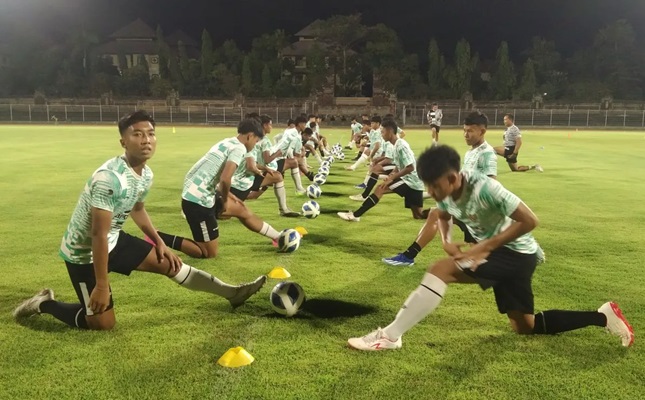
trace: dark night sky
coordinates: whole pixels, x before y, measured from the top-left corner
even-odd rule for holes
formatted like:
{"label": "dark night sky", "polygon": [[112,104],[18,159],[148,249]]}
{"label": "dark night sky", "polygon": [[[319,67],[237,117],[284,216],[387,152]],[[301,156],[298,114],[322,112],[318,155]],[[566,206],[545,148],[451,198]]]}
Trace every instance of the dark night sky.
{"label": "dark night sky", "polygon": [[456,43],[462,36],[485,58],[493,58],[500,40],[508,40],[512,54],[517,54],[529,46],[532,36],[539,35],[555,41],[559,51],[568,56],[578,48],[590,45],[595,32],[604,25],[619,18],[625,18],[632,23],[641,42],[645,35],[645,0],[399,0],[395,1],[349,0],[300,1],[296,0],[0,0],[0,38],[15,29],[37,29],[54,38],[63,34],[69,26],[85,22],[87,26],[102,35],[106,35],[139,16],[154,28],[159,22],[167,33],[180,27],[196,39],[200,38],[201,30],[207,27],[217,46],[227,39],[234,39],[240,47],[247,49],[253,37],[282,28],[289,34],[293,34],[313,20],[333,15],[360,12],[366,25],[382,22],[397,31],[407,51],[425,53],[430,37],[436,37],[443,52],[451,54]]}

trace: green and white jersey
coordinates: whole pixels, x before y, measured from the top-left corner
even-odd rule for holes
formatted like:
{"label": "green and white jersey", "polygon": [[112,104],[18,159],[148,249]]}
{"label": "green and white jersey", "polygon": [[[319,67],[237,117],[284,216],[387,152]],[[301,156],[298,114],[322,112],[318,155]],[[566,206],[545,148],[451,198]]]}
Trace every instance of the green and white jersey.
{"label": "green and white jersey", "polygon": [[353,134],[360,134],[362,130],[363,126],[363,125],[357,122],[351,124],[351,130]]}
{"label": "green and white jersey", "polygon": [[474,149],[468,150],[464,158],[463,165],[463,170],[474,170],[482,173],[488,176],[497,176],[497,157],[493,148],[485,140],[481,145]]}
{"label": "green and white jersey", "polygon": [[269,163],[265,165],[263,153],[267,152],[271,153],[271,150],[273,146],[273,143],[267,134],[264,139],[257,143],[255,147],[255,155],[257,163],[262,166],[275,170],[277,170],[277,161],[273,160]]}
{"label": "green and white jersey", "polygon": [[382,145],[383,147],[383,151],[382,156],[383,156],[391,160],[395,159],[394,158],[394,145],[388,141],[383,141]]}
{"label": "green and white jersey", "polygon": [[399,171],[401,171],[409,165],[414,165],[414,170],[400,178],[411,188],[415,190],[424,191],[425,187],[417,174],[416,167],[416,161],[415,156],[407,142],[403,139],[397,139],[394,145],[393,157],[393,161]]}
{"label": "green and white jersey", "polygon": [[[436,204],[439,209],[447,212],[465,224],[472,235],[479,242],[491,238],[509,227],[513,221],[510,216],[518,207],[521,201],[518,197],[506,189],[496,180],[488,177],[480,172],[472,170],[463,170],[461,173],[464,179],[464,187],[460,198],[455,201],[450,196]],[[537,251],[538,245],[531,233],[527,233],[504,246],[519,253],[533,254]]]}
{"label": "green and white jersey", "polygon": [[59,254],[64,260],[74,264],[89,264],[93,262],[92,253],[92,239],[91,235],[92,223],[91,209],[96,208],[112,212],[112,223],[107,236],[108,242],[108,251],[112,251],[116,245],[122,227],[136,203],[144,201],[152,184],[153,178],[152,170],[148,166],[144,167],[141,176],[132,170],[124,156],[120,156],[109,160],[96,170],[87,181],[78,201],[61,243]]}
{"label": "green and white jersey", "polygon": [[292,157],[293,153],[299,153],[302,148],[302,137],[296,128],[291,128],[284,131],[279,141],[277,139],[275,145],[271,149],[271,155],[281,150],[282,154],[281,159],[287,157],[287,156]]}
{"label": "green and white jersey", "polygon": [[232,177],[231,183],[231,187],[241,191],[245,191],[249,189],[253,184],[255,178],[255,174],[247,168],[247,159],[250,158],[257,162],[256,153],[253,149],[252,151],[245,153],[244,157],[238,166]]}
{"label": "green and white jersey", "polygon": [[245,146],[235,137],[222,140],[216,144],[190,169],[185,178],[182,194],[182,198],[186,200],[200,205],[207,208],[213,208],[215,201],[216,186],[218,185],[224,167],[228,161],[234,162],[237,166],[244,165],[243,160],[244,156],[247,152]]}
{"label": "green and white jersey", "polygon": [[380,141],[382,139],[381,130],[380,128],[375,130],[372,129],[368,134],[368,136],[370,144],[370,148],[373,149],[376,142]]}

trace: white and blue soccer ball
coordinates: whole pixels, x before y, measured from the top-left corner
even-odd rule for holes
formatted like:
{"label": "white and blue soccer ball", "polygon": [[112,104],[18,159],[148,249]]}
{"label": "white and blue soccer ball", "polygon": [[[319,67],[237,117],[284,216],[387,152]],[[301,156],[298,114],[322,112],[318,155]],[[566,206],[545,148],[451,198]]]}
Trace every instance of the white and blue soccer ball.
{"label": "white and blue soccer ball", "polygon": [[330,169],[331,167],[331,163],[328,161],[326,160],[321,163],[320,167],[325,167]]}
{"label": "white and blue soccer ball", "polygon": [[326,175],[318,173],[314,176],[313,181],[315,184],[319,186],[324,184],[326,181]]}
{"label": "white and blue soccer ball", "polygon": [[289,317],[295,315],[300,309],[306,300],[306,296],[302,287],[297,283],[288,281],[284,281],[277,284],[272,290],[270,296],[270,301],[272,309],[277,313]]}
{"label": "white and blue soccer ball", "polygon": [[325,161],[329,163],[330,164],[332,164],[334,161],[334,157],[330,155],[331,156],[326,157]]}
{"label": "white and blue soccer ball", "polygon": [[278,242],[278,251],[286,253],[291,253],[295,251],[299,248],[301,237],[300,233],[294,229],[286,229],[279,233]]}
{"label": "white and blue soccer ball", "polygon": [[320,214],[320,208],[319,204],[315,201],[313,200],[309,200],[302,205],[302,213],[306,218],[313,219],[319,216]]}
{"label": "white and blue soccer ball", "polygon": [[323,165],[319,168],[318,173],[320,174],[324,174],[325,176],[329,175],[330,170],[328,166],[325,166]]}
{"label": "white and blue soccer ball", "polygon": [[307,187],[306,192],[308,197],[312,199],[315,199],[320,197],[322,193],[322,191],[319,186],[315,184],[312,184]]}
{"label": "white and blue soccer ball", "polygon": [[337,152],[336,158],[339,160],[344,160],[345,158],[345,154],[343,152],[339,152],[338,154]]}

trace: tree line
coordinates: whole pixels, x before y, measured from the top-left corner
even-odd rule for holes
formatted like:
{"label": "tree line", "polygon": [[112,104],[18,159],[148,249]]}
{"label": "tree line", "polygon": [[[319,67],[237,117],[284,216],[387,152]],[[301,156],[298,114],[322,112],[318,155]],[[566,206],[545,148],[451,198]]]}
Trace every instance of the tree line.
{"label": "tree line", "polygon": [[183,97],[233,97],[239,94],[255,97],[304,97],[320,92],[327,86],[333,85],[333,93],[338,96],[361,96],[373,76],[373,86],[404,99],[459,98],[469,92],[477,99],[504,100],[530,100],[540,93],[548,93],[549,98],[576,101],[596,101],[605,96],[623,100],[644,100],[645,49],[637,46],[634,28],[625,20],[612,21],[596,33],[590,46],[579,49],[569,58],[562,57],[555,42],[536,36],[528,49],[510,49],[506,42],[500,42],[494,59],[484,61],[466,39],[460,39],[451,55],[434,39],[429,40],[427,54],[409,54],[404,51],[397,33],[385,25],[365,26],[360,15],[333,16],[316,25],[318,39],[307,53],[307,79],[296,85],[292,84],[292,75],[298,72],[294,60],[279,58],[280,50],[292,43],[282,29],[253,39],[250,50],[242,51],[232,39],[215,46],[209,33],[204,29],[201,39],[201,51],[198,59],[190,58],[183,42],[173,51],[165,41],[162,29],[157,27],[157,45],[161,77],[149,79],[148,67],[143,56],[136,67],[126,68],[125,55],[119,54],[119,69],[111,61],[93,55],[92,50],[99,42],[97,36],[86,30],[76,30],[62,43],[52,43],[37,37],[21,37],[9,44],[11,62],[0,70],[0,96],[26,96],[39,92],[49,97],[94,97],[113,92],[114,96],[166,97],[173,89]]}

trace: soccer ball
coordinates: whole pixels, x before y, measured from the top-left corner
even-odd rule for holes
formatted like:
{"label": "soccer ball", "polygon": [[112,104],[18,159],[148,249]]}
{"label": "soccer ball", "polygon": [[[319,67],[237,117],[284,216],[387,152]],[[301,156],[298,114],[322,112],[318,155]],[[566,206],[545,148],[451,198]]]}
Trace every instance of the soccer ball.
{"label": "soccer ball", "polygon": [[321,166],[318,171],[319,174],[328,175],[330,171],[329,167],[325,166]]}
{"label": "soccer ball", "polygon": [[345,154],[343,152],[339,152],[336,157],[338,158],[336,159],[343,160],[345,159]]}
{"label": "soccer ball", "polygon": [[311,219],[313,219],[320,215],[320,207],[318,203],[315,201],[311,200],[306,202],[302,205],[302,212],[305,217]]}
{"label": "soccer ball", "polygon": [[286,229],[281,232],[278,238],[278,248],[280,252],[289,253],[293,252],[299,248],[301,236],[295,229]]}
{"label": "soccer ball", "polygon": [[313,184],[308,186],[306,190],[308,198],[315,199],[320,197],[322,193],[322,191],[318,185]]}
{"label": "soccer ball", "polygon": [[286,281],[277,284],[272,290],[270,296],[270,301],[272,309],[277,313],[289,317],[295,315],[299,310],[306,299],[306,297],[303,289],[298,283]]}
{"label": "soccer ball", "polygon": [[334,161],[334,157],[330,155],[331,156],[329,156],[324,160],[326,161],[330,164],[332,164]]}
{"label": "soccer ball", "polygon": [[331,168],[331,164],[327,161],[323,161],[320,166],[320,168],[324,167],[329,169]]}
{"label": "soccer ball", "polygon": [[314,177],[313,182],[317,185],[319,186],[324,184],[326,181],[326,176],[323,174],[316,174]]}

